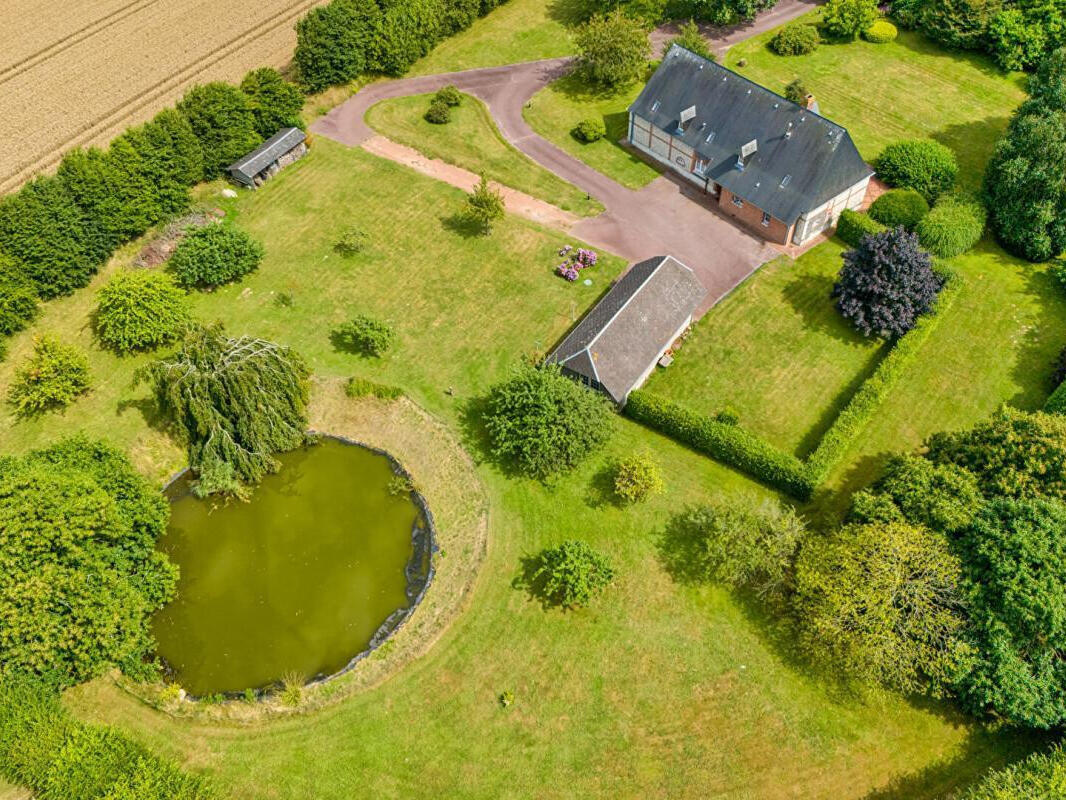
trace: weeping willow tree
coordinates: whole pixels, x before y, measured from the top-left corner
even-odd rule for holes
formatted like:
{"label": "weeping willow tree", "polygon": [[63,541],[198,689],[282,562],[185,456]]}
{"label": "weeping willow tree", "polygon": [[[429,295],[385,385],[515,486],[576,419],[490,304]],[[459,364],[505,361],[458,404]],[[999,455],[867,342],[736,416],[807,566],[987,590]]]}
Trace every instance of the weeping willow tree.
{"label": "weeping willow tree", "polygon": [[197,472],[196,494],[203,496],[220,491],[240,495],[279,466],[274,454],[295,448],[308,441],[306,411],[309,389],[309,370],[301,357],[290,349],[265,340],[248,337],[227,338],[220,322],[209,327],[197,326],[188,332],[177,354],[144,367],[139,378],[152,384],[160,409],[178,425],[187,440],[190,466]]}

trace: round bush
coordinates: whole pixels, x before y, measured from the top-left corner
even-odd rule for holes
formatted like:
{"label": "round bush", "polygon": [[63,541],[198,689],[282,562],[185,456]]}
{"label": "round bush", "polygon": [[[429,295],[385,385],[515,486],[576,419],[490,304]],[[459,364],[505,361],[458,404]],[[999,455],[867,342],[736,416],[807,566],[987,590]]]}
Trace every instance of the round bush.
{"label": "round bush", "polygon": [[615,496],[624,503],[637,503],[663,491],[663,481],[658,464],[648,455],[638,453],[626,457],[618,461],[614,468],[613,485]]}
{"label": "round bush", "polygon": [[438,90],[434,97],[434,101],[439,101],[451,107],[455,107],[460,105],[462,101],[462,93],[453,85],[448,85]]}
{"label": "round bush", "polygon": [[798,23],[789,25],[782,29],[771,39],[770,46],[775,53],[786,56],[791,55],[802,55],[812,53],[820,43],[820,36],[815,26]]}
{"label": "round bush", "polygon": [[607,556],[597,551],[581,540],[568,540],[555,547],[547,549],[541,554],[537,568],[532,577],[536,592],[549,602],[566,608],[585,606],[614,579],[614,570]]}
{"label": "round bush", "polygon": [[188,300],[183,290],[177,286],[171,276],[165,273],[139,270],[119,273],[97,293],[97,306],[94,323],[97,335],[104,345],[122,354],[154,348],[179,338],[190,319]]}
{"label": "round bush", "polygon": [[586,143],[590,143],[599,140],[606,136],[606,127],[602,119],[594,118],[587,118],[578,123],[572,131],[573,136],[580,141]]}
{"label": "round bush", "polygon": [[66,406],[90,389],[90,371],[88,357],[79,348],[63,344],[48,335],[36,340],[33,355],[17,368],[8,392],[8,400],[19,415],[27,416]]}
{"label": "round bush", "polygon": [[987,212],[983,205],[975,199],[946,194],[936,204],[929,214],[920,221],[915,229],[923,246],[937,257],[948,258],[959,255],[973,248],[980,240],[984,232],[987,219]]}
{"label": "round bush", "polygon": [[912,230],[924,216],[929,213],[929,205],[921,194],[912,189],[895,189],[887,192],[876,199],[869,208],[869,216],[879,223],[889,227],[903,226]]}
{"label": "round bush", "polygon": [[245,232],[236,228],[215,224],[189,232],[175,250],[169,261],[170,268],[178,284],[186,288],[194,287],[211,288],[231,282],[256,269],[264,256],[262,245]]}
{"label": "round bush", "polygon": [[876,44],[882,44],[890,42],[897,38],[898,32],[896,26],[887,20],[881,19],[872,24],[862,35],[866,41]]}
{"label": "round bush", "polygon": [[958,164],[954,153],[944,145],[930,140],[909,140],[888,145],[877,159],[874,165],[880,179],[891,186],[912,188],[919,192],[932,204],[939,195],[953,188],[958,170]]}
{"label": "round bush", "polygon": [[433,124],[446,124],[450,122],[450,106],[442,100],[434,99],[430,104],[424,115],[425,120]]}

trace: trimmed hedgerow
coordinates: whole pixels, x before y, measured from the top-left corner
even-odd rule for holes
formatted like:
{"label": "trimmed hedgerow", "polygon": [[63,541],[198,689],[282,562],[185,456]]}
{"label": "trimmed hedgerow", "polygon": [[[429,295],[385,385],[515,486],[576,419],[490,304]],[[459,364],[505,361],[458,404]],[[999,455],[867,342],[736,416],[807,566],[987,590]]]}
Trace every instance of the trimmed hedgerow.
{"label": "trimmed hedgerow", "polygon": [[907,140],[888,145],[876,159],[874,166],[880,179],[890,186],[917,189],[931,204],[941,194],[953,188],[958,171],[958,162],[953,151],[941,143],[930,140]]}
{"label": "trimmed hedgerow", "polygon": [[695,449],[732,466],[771,486],[801,499],[809,498],[814,489],[803,463],[796,457],[779,450],[764,440],[738,425],[725,423],[689,410],[675,403],[653,395],[643,389],[630,394],[624,412],[631,418]]}
{"label": "trimmed hedgerow", "polygon": [[903,226],[911,231],[930,211],[929,205],[920,193],[912,189],[903,188],[890,190],[877,198],[871,205],[868,212],[870,217],[877,222],[890,227]]}
{"label": "trimmed hedgerow", "polygon": [[937,257],[950,258],[966,252],[976,246],[983,235],[987,220],[987,210],[978,200],[953,194],[941,196],[930,212],[919,222],[915,228],[922,246]]}
{"label": "trimmed hedgerow", "polygon": [[849,209],[845,209],[841,214],[838,221],[836,233],[839,238],[853,247],[857,247],[866,236],[882,232],[888,228],[874,220],[867,214]]}

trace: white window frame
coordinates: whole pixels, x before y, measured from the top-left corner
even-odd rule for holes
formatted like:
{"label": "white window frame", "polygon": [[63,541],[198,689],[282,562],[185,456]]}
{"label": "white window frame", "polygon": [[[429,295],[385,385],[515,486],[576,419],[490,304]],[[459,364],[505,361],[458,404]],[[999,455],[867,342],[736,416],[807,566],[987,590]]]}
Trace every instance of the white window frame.
{"label": "white window frame", "polygon": [[733,205],[739,208],[744,208],[744,199],[734,194],[732,197],[732,201]]}
{"label": "white window frame", "polygon": [[771,221],[771,217],[768,212],[762,211],[762,217],[761,224],[765,227],[769,227]]}

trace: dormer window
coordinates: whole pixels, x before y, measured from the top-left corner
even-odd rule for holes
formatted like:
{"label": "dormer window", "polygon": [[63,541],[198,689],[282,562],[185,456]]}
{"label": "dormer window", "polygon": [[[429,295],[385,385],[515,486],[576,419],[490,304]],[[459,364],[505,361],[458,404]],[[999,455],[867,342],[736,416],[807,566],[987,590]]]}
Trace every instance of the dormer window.
{"label": "dormer window", "polygon": [[696,114],[696,106],[693,105],[680,112],[676,133],[679,135],[684,133],[686,124],[695,118]]}
{"label": "dormer window", "polygon": [[655,100],[651,107],[651,111],[653,112],[657,112],[661,104],[661,100]]}
{"label": "dormer window", "polygon": [[791,174],[786,174],[782,179],[780,183],[780,188],[785,188],[790,182],[792,177]]}

